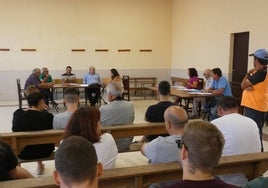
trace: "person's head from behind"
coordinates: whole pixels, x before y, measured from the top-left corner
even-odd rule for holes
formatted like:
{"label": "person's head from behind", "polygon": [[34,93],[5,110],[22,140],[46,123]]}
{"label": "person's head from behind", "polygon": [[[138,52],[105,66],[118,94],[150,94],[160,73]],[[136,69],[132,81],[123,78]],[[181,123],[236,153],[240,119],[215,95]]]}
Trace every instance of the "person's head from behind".
{"label": "person's head from behind", "polygon": [[180,153],[182,164],[183,170],[186,173],[193,175],[200,174],[205,174],[212,175],[221,157],[225,141],[223,136],[216,126],[209,122],[200,120],[195,120],[188,123],[184,128],[184,132],[181,139],[179,146],[181,151]]}
{"label": "person's head from behind", "polygon": [[238,111],[238,104],[237,102],[233,97],[229,96],[222,96],[217,99],[217,113],[220,117],[221,116],[232,113],[237,113]]}
{"label": "person's head from behind", "polygon": [[46,106],[43,94],[40,92],[34,92],[36,93],[32,93],[28,95],[27,95],[26,99],[27,98],[28,105],[30,108],[34,108],[33,107],[39,110],[40,111],[44,110],[46,107]]}
{"label": "person's head from behind", "polygon": [[164,113],[165,124],[166,128],[169,133],[170,134],[175,133],[182,132],[182,131],[184,127],[186,123],[187,125],[188,120],[188,116],[185,110],[181,107],[175,105],[167,108]]}
{"label": "person's head from behind", "polygon": [[167,81],[161,81],[158,85],[158,90],[160,95],[165,96],[169,95],[170,93],[170,83]]}
{"label": "person's head from behind", "polygon": [[188,68],[188,74],[190,78],[195,77],[193,76],[198,76],[197,70],[194,68]]}
{"label": "person's head from behind", "polygon": [[118,72],[115,68],[113,68],[110,70],[111,74],[111,79],[113,80],[115,77],[120,76]]}
{"label": "person's head from behind", "polygon": [[98,142],[100,139],[101,134],[100,127],[100,112],[96,107],[92,106],[82,106],[77,109],[71,116],[67,124],[65,131],[64,138],[67,138],[73,135],[80,136],[84,137],[85,138],[91,142],[94,143]]}
{"label": "person's head from behind", "polygon": [[102,174],[102,164],[97,162],[98,161],[95,149],[91,142],[84,138],[79,136],[72,136],[65,139],[59,146],[56,152],[55,157],[55,164],[54,179],[56,184],[61,187],[75,187],[73,186],[80,187],[98,187],[98,179]]}
{"label": "person's head from behind", "polygon": [[215,68],[213,69],[212,70],[212,76],[214,80],[220,80],[218,79],[222,76],[222,72],[220,68]]}
{"label": "person's head from behind", "polygon": [[66,90],[65,88],[64,95],[64,100],[66,103],[67,104],[78,104],[79,100],[79,90],[75,88],[67,88]]}
{"label": "person's head from behind", "polygon": [[123,90],[122,83],[120,82],[110,82],[112,83],[108,84],[106,88],[107,92],[108,101],[110,102],[117,99],[122,99]]}
{"label": "person's head from behind", "polygon": [[69,75],[70,75],[72,71],[72,67],[71,66],[67,66],[66,69],[66,74]]}

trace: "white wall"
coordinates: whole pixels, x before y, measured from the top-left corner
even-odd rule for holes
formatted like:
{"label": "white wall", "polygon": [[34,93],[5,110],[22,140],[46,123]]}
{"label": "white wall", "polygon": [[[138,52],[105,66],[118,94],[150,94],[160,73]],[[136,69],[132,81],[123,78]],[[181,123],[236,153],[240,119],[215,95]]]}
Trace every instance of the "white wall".
{"label": "white wall", "polygon": [[[257,49],[262,48],[268,48],[267,31],[268,26],[267,23],[268,11],[267,0],[186,0],[173,0],[172,7],[172,75],[182,75],[187,76],[185,70],[189,67],[196,67],[200,74],[206,68],[220,67],[225,75],[229,75],[230,42],[231,34],[248,31],[250,32],[249,48],[249,52],[253,52]],[[252,67],[252,58],[249,58],[248,67]],[[241,66],[243,66],[243,62],[241,62]]]}
{"label": "white wall", "polygon": [[[64,72],[66,65],[71,65],[75,73],[81,76],[88,71],[89,66],[94,65],[104,76],[109,75],[109,69],[114,67],[135,76],[159,76],[159,79],[165,79],[170,76],[171,58],[171,0],[62,0],[0,0],[0,42],[1,40],[0,48],[7,48],[11,51],[0,51],[0,89],[0,100],[9,100],[16,99],[15,78],[21,78],[23,84],[33,68],[47,66],[50,70],[53,77],[57,78],[60,74]],[[33,48],[38,51],[33,52],[22,52],[21,48]],[[81,48],[86,49],[86,52],[70,52],[76,48]],[[110,50],[107,52],[94,52],[98,48]],[[130,52],[117,52],[118,49],[130,49]],[[152,49],[152,52],[139,52],[140,49]]]}

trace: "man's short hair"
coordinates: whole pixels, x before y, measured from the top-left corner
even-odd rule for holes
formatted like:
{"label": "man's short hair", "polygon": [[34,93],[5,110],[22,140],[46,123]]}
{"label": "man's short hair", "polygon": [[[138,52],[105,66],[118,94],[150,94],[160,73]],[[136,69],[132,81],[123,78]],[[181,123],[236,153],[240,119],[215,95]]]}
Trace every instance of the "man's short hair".
{"label": "man's short hair", "polygon": [[66,185],[70,186],[73,184],[78,184],[83,182],[89,180],[90,184],[92,184],[96,177],[97,169],[97,165],[98,161],[95,149],[91,142],[84,138],[79,136],[71,136],[71,137],[64,139],[57,150],[55,156],[55,167],[60,176]]}
{"label": "man's short hair", "polygon": [[44,95],[40,92],[35,92],[33,93],[32,93],[26,96],[26,97],[29,107],[37,107],[39,103],[43,98],[44,100]]}
{"label": "man's short hair", "polygon": [[216,167],[221,157],[225,141],[223,136],[216,126],[209,122],[200,120],[192,120],[185,126],[183,135],[182,136],[181,142],[185,147],[188,152],[188,157],[190,172],[194,173],[196,169],[200,170],[205,173],[212,173]]}
{"label": "man's short hair", "polygon": [[71,66],[67,66],[66,69],[67,71],[68,68],[72,69],[72,67]]}
{"label": "man's short hair", "polygon": [[213,71],[212,72],[217,75],[219,76],[217,77],[221,77],[222,76],[222,72],[220,68],[215,68],[211,70]]}
{"label": "man's short hair", "polygon": [[184,108],[180,107],[181,106],[174,105],[169,107],[165,110],[164,117],[165,121],[170,121],[170,122],[175,129],[183,129],[184,127],[188,122],[188,116]]}
{"label": "man's short hair", "polygon": [[65,99],[67,103],[76,103],[78,101],[79,95],[79,90],[76,88],[68,88],[64,90],[64,99]]}
{"label": "man's short hair", "polygon": [[226,110],[231,109],[238,108],[238,106],[237,102],[233,97],[229,96],[222,96],[218,98],[217,101],[217,107],[221,107],[222,109],[226,111]]}
{"label": "man's short hair", "polygon": [[158,90],[160,95],[168,95],[170,92],[170,83],[167,81],[161,81],[158,85]]}
{"label": "man's short hair", "polygon": [[37,74],[35,73],[40,72],[42,71],[38,68],[34,68],[32,72],[32,74]]}
{"label": "man's short hair", "polygon": [[107,88],[107,93],[108,93],[115,97],[122,97],[123,91],[122,83],[120,82],[111,82],[111,83],[107,85],[106,90]]}

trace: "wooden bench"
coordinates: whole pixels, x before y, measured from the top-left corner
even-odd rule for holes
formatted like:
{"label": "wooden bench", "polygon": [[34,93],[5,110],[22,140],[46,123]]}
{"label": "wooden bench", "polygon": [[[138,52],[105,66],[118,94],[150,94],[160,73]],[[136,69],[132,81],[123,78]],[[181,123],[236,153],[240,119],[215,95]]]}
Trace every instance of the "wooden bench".
{"label": "wooden bench", "polygon": [[171,83],[173,86],[177,83],[176,82],[180,83],[184,83],[188,81],[188,79],[186,78],[175,77],[171,77]]}
{"label": "wooden bench", "polygon": [[157,81],[157,77],[131,77],[129,78],[130,84],[130,89],[132,92],[133,90],[136,97],[137,91],[142,95],[145,95],[144,90],[145,92],[146,88],[145,86],[151,85],[149,86],[156,86]]}
{"label": "wooden bench", "polygon": [[[143,188],[147,187],[153,183],[158,182],[165,181],[178,180],[182,179],[182,170],[176,161],[171,163],[153,164],[143,165],[132,167],[117,168],[108,170],[105,170],[102,176],[99,180],[99,188],[105,188],[109,187],[116,188]],[[215,175],[220,175],[230,173],[236,173],[243,172],[249,180],[251,180],[262,175],[268,170],[268,152],[261,153],[257,153],[232,156],[222,157],[215,171]],[[45,177],[35,178],[21,180],[5,181],[0,183],[1,188],[20,187],[48,187],[52,188],[57,187],[54,183],[52,176]]]}
{"label": "wooden bench", "polygon": [[[20,132],[0,133],[1,140],[6,143],[10,145],[16,155],[20,154],[26,145],[45,144],[52,143],[56,146],[58,146],[63,137],[64,130],[57,130],[53,129],[51,130],[34,131],[28,132]],[[167,132],[164,123],[142,123],[138,124],[125,125],[121,126],[120,125],[114,126],[106,126],[101,128],[102,133],[107,132],[111,134],[115,139],[118,138],[134,136],[148,135],[159,134],[166,134]],[[129,150],[123,152],[136,151],[140,150],[141,144],[140,143],[136,144],[132,144]],[[19,160],[19,163],[37,161],[37,160]],[[54,154],[48,158],[40,159],[39,160],[50,160],[54,158]]]}

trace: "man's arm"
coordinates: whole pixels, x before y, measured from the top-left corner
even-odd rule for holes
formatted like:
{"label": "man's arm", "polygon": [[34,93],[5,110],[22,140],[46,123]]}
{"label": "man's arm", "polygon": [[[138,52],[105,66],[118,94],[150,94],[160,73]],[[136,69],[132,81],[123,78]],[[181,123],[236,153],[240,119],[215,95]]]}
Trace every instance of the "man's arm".
{"label": "man's arm", "polygon": [[9,171],[10,178],[11,177],[15,179],[21,179],[30,178],[34,178],[34,176],[25,169],[21,167],[17,166],[16,168]]}

